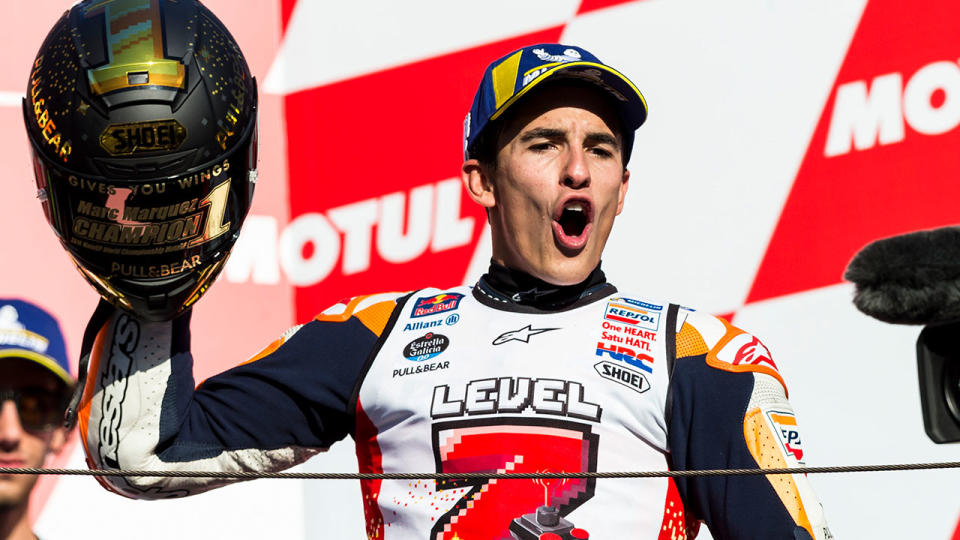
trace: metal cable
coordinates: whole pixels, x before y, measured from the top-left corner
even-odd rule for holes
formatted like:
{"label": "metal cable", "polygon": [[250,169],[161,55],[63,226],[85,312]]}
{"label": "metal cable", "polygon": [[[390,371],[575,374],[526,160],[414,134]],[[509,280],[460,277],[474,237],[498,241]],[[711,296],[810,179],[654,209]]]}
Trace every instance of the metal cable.
{"label": "metal cable", "polygon": [[458,480],[481,479],[566,479],[589,478],[668,478],[710,476],[734,476],[792,474],[809,474],[947,469],[960,468],[960,462],[866,465],[790,468],[689,470],[673,471],[595,472],[541,472],[519,473],[335,473],[266,472],[184,471],[106,470],[39,468],[0,468],[0,475],[11,474],[92,476],[135,477],[216,478],[239,479],[257,479],[261,478],[284,479],[357,480]]}

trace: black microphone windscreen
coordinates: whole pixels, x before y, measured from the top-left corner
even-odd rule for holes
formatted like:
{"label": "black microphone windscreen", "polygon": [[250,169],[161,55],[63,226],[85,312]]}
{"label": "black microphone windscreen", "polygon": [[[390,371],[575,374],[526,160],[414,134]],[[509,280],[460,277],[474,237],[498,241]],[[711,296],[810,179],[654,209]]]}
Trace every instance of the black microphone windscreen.
{"label": "black microphone windscreen", "polygon": [[934,324],[960,320],[960,227],[946,227],[910,233],[874,241],[858,252],[851,261],[844,275],[846,279],[857,286],[853,302],[860,311],[881,321],[900,324]]}

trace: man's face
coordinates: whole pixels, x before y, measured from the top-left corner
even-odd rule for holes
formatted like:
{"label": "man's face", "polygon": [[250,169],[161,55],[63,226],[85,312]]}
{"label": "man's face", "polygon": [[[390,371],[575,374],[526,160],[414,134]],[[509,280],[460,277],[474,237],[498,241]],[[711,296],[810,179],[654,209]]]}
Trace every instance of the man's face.
{"label": "man's face", "polygon": [[629,177],[622,160],[622,139],[614,109],[600,91],[580,86],[555,84],[514,105],[500,135],[495,168],[481,166],[474,160],[464,163],[464,180],[472,198],[487,208],[492,231],[493,259],[500,264],[523,271],[553,284],[568,285],[582,282],[598,263],[615,218],[622,210]]}
{"label": "man's face", "polygon": [[[25,429],[15,402],[9,399],[0,403],[0,467],[17,468],[41,468],[50,452],[60,451],[65,439],[64,429],[57,427],[35,430]],[[54,375],[44,368],[34,363],[18,359],[0,359],[0,390],[10,389],[16,391],[24,391],[28,389],[55,394],[62,391],[60,384]],[[0,475],[0,510],[26,504],[31,490],[38,477],[29,475]]]}

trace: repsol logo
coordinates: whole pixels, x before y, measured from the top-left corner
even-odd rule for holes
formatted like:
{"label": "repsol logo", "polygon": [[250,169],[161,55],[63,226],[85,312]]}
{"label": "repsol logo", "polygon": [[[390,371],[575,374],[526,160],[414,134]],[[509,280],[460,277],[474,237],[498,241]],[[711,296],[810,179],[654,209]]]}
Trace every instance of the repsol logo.
{"label": "repsol logo", "polygon": [[611,307],[608,313],[615,315],[631,319],[635,321],[651,322],[655,319],[649,315],[629,310],[619,309],[615,307]]}
{"label": "repsol logo", "polygon": [[878,144],[887,146],[905,140],[906,124],[918,133],[926,135],[939,135],[955,129],[960,123],[960,67],[957,62],[944,60],[932,62],[920,68],[904,82],[904,74],[897,72],[879,75],[870,80],[859,80],[837,85],[824,153],[826,157],[840,156],[855,150],[867,150]]}

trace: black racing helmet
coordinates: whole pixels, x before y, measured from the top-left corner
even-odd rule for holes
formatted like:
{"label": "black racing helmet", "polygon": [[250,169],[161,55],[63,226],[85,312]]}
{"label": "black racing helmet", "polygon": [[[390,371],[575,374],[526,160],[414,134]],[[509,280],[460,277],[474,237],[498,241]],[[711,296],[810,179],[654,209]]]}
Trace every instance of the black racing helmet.
{"label": "black racing helmet", "polygon": [[38,194],[48,221],[86,279],[111,303],[151,320],[171,320],[199,299],[222,269],[251,203],[256,177],[257,147],[257,89],[241,50],[223,24],[197,0],[100,0],[80,2],[63,15],[48,35],[34,61],[23,106],[25,122],[32,149]]}

